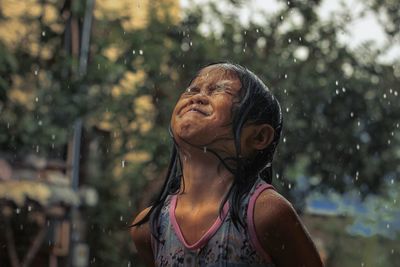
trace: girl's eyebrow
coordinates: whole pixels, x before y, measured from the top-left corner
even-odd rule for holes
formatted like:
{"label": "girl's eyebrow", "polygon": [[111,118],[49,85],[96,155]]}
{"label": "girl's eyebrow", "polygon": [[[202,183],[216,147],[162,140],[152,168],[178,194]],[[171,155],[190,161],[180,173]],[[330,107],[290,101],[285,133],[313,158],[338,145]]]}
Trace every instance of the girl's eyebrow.
{"label": "girl's eyebrow", "polygon": [[219,81],[215,84],[218,86],[224,87],[226,86],[230,86],[231,83],[232,85],[232,81],[228,80],[222,80],[220,81]]}

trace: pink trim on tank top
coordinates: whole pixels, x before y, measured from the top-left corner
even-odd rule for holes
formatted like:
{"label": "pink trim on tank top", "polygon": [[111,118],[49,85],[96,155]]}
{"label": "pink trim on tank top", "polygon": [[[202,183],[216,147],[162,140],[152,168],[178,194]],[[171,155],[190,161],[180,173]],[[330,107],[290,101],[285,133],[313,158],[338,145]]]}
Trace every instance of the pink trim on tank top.
{"label": "pink trim on tank top", "polygon": [[179,226],[175,216],[175,211],[177,203],[177,195],[174,195],[171,202],[169,212],[171,223],[172,221],[173,228],[178,237],[183,244],[187,249],[192,250],[198,249],[204,246],[217,231],[221,225],[228,213],[229,207],[229,205],[228,200],[225,204],[223,208],[222,217],[218,215],[217,219],[215,221],[211,227],[208,230],[198,241],[191,245],[188,244],[185,239]]}
{"label": "pink trim on tank top", "polygon": [[272,260],[270,256],[263,248],[257,236],[256,229],[255,231],[254,216],[254,209],[256,201],[259,196],[263,191],[267,189],[271,189],[275,190],[273,186],[269,184],[263,184],[258,188],[254,191],[253,195],[250,198],[247,211],[247,220],[248,230],[250,238],[250,241],[254,247],[257,252],[268,262],[272,262]]}

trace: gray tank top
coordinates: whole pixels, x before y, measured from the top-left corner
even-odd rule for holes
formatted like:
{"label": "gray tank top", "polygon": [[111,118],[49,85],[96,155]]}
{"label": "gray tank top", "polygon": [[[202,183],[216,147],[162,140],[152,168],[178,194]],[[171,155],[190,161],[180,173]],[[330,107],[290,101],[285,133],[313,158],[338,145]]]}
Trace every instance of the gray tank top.
{"label": "gray tank top", "polygon": [[274,267],[270,256],[263,249],[257,237],[253,221],[254,207],[257,198],[263,190],[274,189],[272,185],[268,184],[259,178],[242,203],[240,213],[245,219],[245,228],[236,229],[232,221],[229,212],[229,202],[225,204],[222,215],[218,217],[214,223],[206,233],[194,244],[188,244],[185,239],[175,217],[175,211],[177,200],[177,195],[170,195],[166,200],[162,208],[158,222],[157,234],[159,241],[152,237],[152,248],[156,266],[162,267],[167,266],[179,267],[183,266],[187,267],[194,266],[220,267],[224,266],[235,267],[262,267]]}

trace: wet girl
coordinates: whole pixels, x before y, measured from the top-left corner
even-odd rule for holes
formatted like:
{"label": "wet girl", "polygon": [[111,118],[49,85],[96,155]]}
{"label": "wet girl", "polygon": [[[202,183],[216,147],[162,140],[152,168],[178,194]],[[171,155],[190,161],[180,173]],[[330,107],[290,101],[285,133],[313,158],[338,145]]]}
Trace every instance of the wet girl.
{"label": "wet girl", "polygon": [[164,185],[155,203],[140,213],[134,221],[131,234],[140,256],[148,266],[299,266],[313,267],[322,265],[319,255],[313,243],[290,203],[273,189],[270,184],[272,179],[272,160],[281,135],[282,123],[281,108],[277,100],[257,76],[242,66],[228,63],[211,64],[201,70],[182,94],[173,111],[170,128],[174,143],[171,159]]}

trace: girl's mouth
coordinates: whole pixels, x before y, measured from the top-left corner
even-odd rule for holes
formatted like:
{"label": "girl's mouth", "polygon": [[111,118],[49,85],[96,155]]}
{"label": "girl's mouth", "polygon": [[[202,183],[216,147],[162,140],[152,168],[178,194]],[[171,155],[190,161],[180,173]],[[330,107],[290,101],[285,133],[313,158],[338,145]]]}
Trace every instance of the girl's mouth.
{"label": "girl's mouth", "polygon": [[189,110],[184,113],[192,112],[196,112],[201,114],[205,116],[209,116],[210,114],[206,112],[196,108],[190,108]]}

